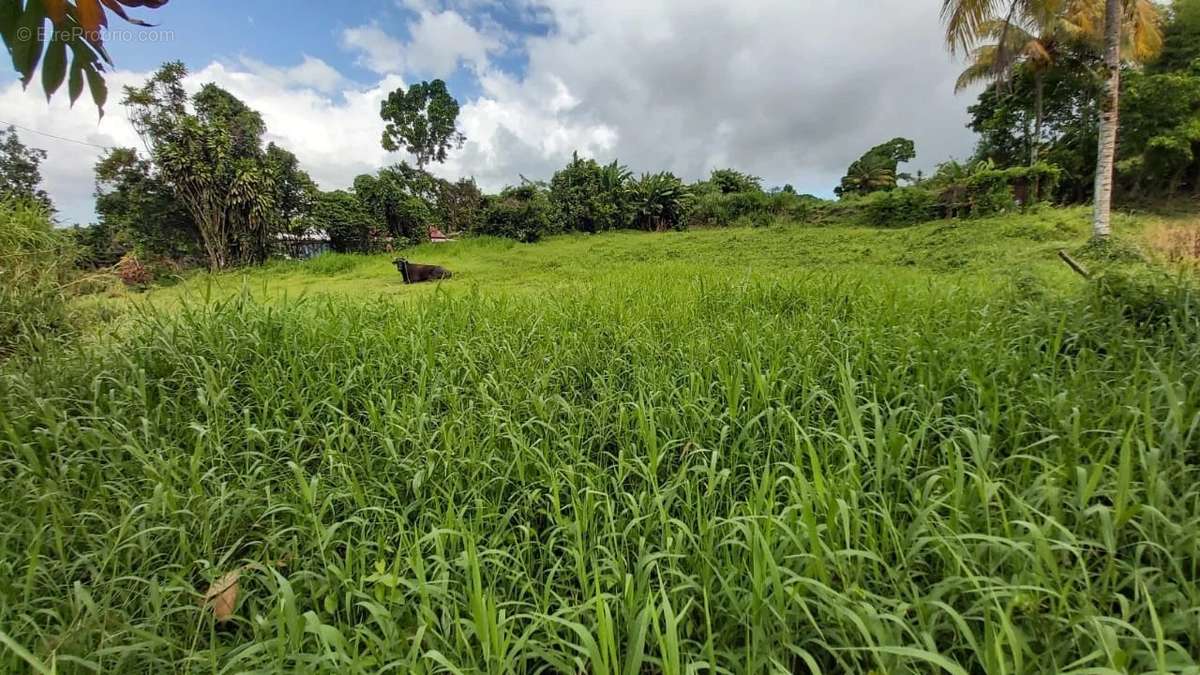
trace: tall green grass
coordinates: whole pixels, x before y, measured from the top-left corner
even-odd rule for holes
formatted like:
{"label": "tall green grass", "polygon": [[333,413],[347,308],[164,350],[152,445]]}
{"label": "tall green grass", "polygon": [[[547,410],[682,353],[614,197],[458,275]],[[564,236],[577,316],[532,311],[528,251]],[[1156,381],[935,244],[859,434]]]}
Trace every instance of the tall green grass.
{"label": "tall green grass", "polygon": [[[1022,301],[1016,291],[817,274],[780,281],[666,280],[645,271],[606,288],[546,297],[433,293],[411,303],[316,300],[263,305],[242,296],[144,316],[120,340],[20,360],[0,380],[0,671],[125,672],[667,673],[710,672],[1043,673],[1196,672],[1200,645],[1200,322],[1186,292],[1151,324],[1134,325],[1111,298]],[[200,600],[211,581],[244,565],[235,619],[219,625]]]}

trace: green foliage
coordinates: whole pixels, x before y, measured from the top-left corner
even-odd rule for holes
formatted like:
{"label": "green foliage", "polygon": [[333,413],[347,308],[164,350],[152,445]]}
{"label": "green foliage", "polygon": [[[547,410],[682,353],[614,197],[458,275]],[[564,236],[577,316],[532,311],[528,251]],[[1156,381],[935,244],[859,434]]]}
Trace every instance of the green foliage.
{"label": "green foliage", "polygon": [[0,5],[0,35],[24,86],[31,84],[40,64],[42,71],[41,86],[48,100],[67,82],[70,101],[73,105],[82,94],[85,80],[94,103],[102,114],[109,93],[104,77],[105,64],[111,67],[113,62],[102,41],[108,22],[106,11],[110,11],[132,24],[144,26],[150,25],[126,14],[125,7],[142,7],[157,8],[166,4],[166,0],[16,0],[4,0]]}
{"label": "green foliage", "polygon": [[185,206],[198,228],[211,269],[221,269],[232,263],[262,263],[272,251],[275,234],[290,227],[300,217],[314,188],[310,179],[298,167],[293,155],[278,148],[261,147],[265,126],[261,116],[231,94],[208,83],[193,97],[189,98],[182,84],[187,71],[181,62],[166,63],[140,88],[126,88],[124,102],[129,109],[131,121],[152,151],[155,171]]}
{"label": "green foliage", "polygon": [[86,251],[85,262],[93,266],[106,266],[114,264],[128,251],[135,249],[150,257],[159,256],[182,262],[190,262],[204,256],[199,230],[190,214],[175,194],[173,189],[154,172],[152,162],[141,158],[133,148],[115,148],[103,154],[95,166],[95,208],[101,222],[80,235]]}
{"label": "green foliage", "polygon": [[263,159],[264,169],[269,175],[271,216],[276,221],[272,229],[276,231],[291,231],[296,230],[303,218],[312,209],[319,189],[306,171],[300,168],[298,158],[291,152],[272,143],[267,144]]}
{"label": "green foliage", "polygon": [[1164,43],[1162,52],[1157,60],[1148,66],[1148,71],[1152,73],[1182,72],[1195,71],[1200,60],[1200,0],[1173,0],[1169,6],[1169,18],[1163,30]]}
{"label": "green foliage", "polygon": [[43,205],[33,200],[8,198],[0,201],[0,358],[4,358],[20,345],[56,335],[71,328],[72,320],[63,286],[73,262],[74,254],[70,235],[54,228]]}
{"label": "green foliage", "polygon": [[[1055,201],[1082,202],[1089,198],[1094,182],[1097,142],[1096,115],[1083,112],[1095,109],[1100,87],[1092,72],[1096,59],[1089,51],[1076,49],[1059,60],[1056,67],[1041,73],[1043,81],[1043,122],[1038,155],[1041,160],[1062,168],[1063,174],[1054,192],[1048,196]],[[990,160],[1000,167],[1026,166],[1030,163],[1036,114],[1036,84],[1033,70],[1020,65],[1004,87],[991,87],[980,94],[976,104],[967,109],[972,117],[968,127],[980,135],[976,153],[976,160]]]}
{"label": "green foliage", "polygon": [[444,162],[449,149],[461,146],[465,138],[455,127],[460,108],[458,102],[449,94],[444,81],[437,79],[414,84],[407,92],[402,87],[393,91],[381,105],[380,115],[387,124],[381,140],[384,149],[393,152],[403,149],[412,154],[420,169],[431,162]]}
{"label": "green foliage", "polygon": [[44,150],[26,147],[21,141],[14,127],[10,126],[0,131],[0,200],[16,199],[21,200],[31,200],[38,203],[48,212],[52,213],[54,209],[51,200],[41,186],[40,164],[47,156]]}
{"label": "green foliage", "polygon": [[920,187],[902,187],[890,191],[873,193],[863,197],[860,206],[865,222],[873,227],[900,227],[912,225],[934,219],[938,213],[938,197],[933,191]]}
{"label": "green foliage", "polygon": [[1111,236],[1102,238],[1092,238],[1082,246],[1075,250],[1076,257],[1086,261],[1093,261],[1107,265],[1126,263],[1137,263],[1146,262],[1147,258],[1145,254],[1137,244],[1125,237]]}
{"label": "green foliage", "polygon": [[916,156],[914,142],[908,139],[898,137],[870,149],[859,159],[850,165],[835,192],[840,197],[844,196],[868,194],[877,191],[894,189],[899,179],[907,177],[898,173],[898,164],[913,160]]}
{"label": "green foliage", "polygon": [[412,245],[428,239],[428,227],[434,221],[428,202],[416,193],[416,189],[404,167],[388,167],[380,171],[376,176],[360,175],[354,180],[354,192],[374,221],[399,245]]}
{"label": "green foliage", "polygon": [[551,202],[547,191],[534,183],[526,183],[519,186],[506,188],[498,196],[490,196],[485,199],[483,217],[474,233],[507,238],[528,243],[535,242],[547,235],[557,231],[554,208]]}
{"label": "green foliage", "polygon": [[331,245],[334,251],[343,253],[372,251],[381,234],[375,228],[375,222],[368,210],[355,193],[338,190],[329,192],[320,192],[316,197],[310,213],[300,221],[304,231],[323,231],[329,236]]}
{"label": "green foliage", "polygon": [[701,193],[712,191],[724,194],[757,192],[762,191],[761,178],[744,173],[731,168],[713,170],[708,180],[697,184],[694,188],[695,193]]}
{"label": "green foliage", "polygon": [[1057,166],[1042,162],[1031,165],[998,169],[992,161],[982,161],[968,166],[952,160],[940,165],[936,174],[923,184],[922,188],[936,190],[942,214],[947,217],[984,217],[1017,209],[1015,194],[1020,193],[1025,207],[1038,203],[1043,195],[1053,193],[1063,173]]}
{"label": "green foliage", "polygon": [[629,186],[631,175],[628,169],[616,162],[603,167],[592,159],[581,159],[576,152],[567,166],[554,174],[550,183],[549,196],[561,229],[568,231],[597,232],[625,227],[629,224],[630,214]]}
{"label": "green foliage", "polygon": [[1124,159],[1117,164],[1118,171],[1131,185],[1131,193],[1136,196],[1169,197],[1187,188],[1200,192],[1200,70],[1193,72],[1169,72],[1151,75],[1131,73],[1123,80],[1122,104],[1121,155]]}
{"label": "green foliage", "polygon": [[[13,362],[0,373],[0,627],[0,672],[24,672],[30,665],[101,672],[590,672],[1060,673],[1071,669],[1101,672],[1188,672],[1197,666],[1199,585],[1189,570],[1200,542],[1200,477],[1193,429],[1200,410],[1200,334],[1193,293],[1183,292],[1148,324],[1108,302],[1095,302],[1067,270],[1043,300],[1025,300],[1054,256],[1017,240],[990,239],[1001,227],[942,223],[911,229],[712,230],[665,237],[613,232],[516,247],[485,238],[435,248],[481,282],[457,289],[402,287],[385,256],[352,258],[354,288],[344,296],[259,304],[248,295],[139,314],[115,336]],[[935,241],[996,273],[949,276],[877,262]],[[241,569],[232,620],[218,624],[201,600],[214,580]],[[255,280],[303,275],[306,263],[249,271]],[[1003,279],[1028,261],[1039,275],[1010,289]],[[379,298],[363,299],[366,275],[378,277]],[[241,273],[197,280],[241,286]],[[1002,240],[1017,260],[978,245]],[[339,278],[307,274],[317,291]]]}
{"label": "green foliage", "polygon": [[645,174],[630,184],[630,201],[634,226],[640,229],[658,231],[680,229],[685,226],[684,218],[692,200],[692,193],[680,179],[670,172],[663,172],[655,174]]}
{"label": "green foliage", "polygon": [[436,200],[436,214],[446,234],[476,231],[483,216],[484,197],[473,178],[463,178],[453,183],[446,181],[441,181]]}

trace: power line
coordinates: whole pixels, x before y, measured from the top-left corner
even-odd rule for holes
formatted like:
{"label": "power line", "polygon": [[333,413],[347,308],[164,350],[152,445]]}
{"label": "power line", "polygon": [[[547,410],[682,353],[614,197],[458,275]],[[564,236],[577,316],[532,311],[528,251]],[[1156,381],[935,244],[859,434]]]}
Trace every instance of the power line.
{"label": "power line", "polygon": [[8,125],[32,133],[58,140],[96,148],[104,150],[109,150],[116,149],[111,146],[106,146],[75,139],[59,136],[2,120],[0,120],[0,125]]}

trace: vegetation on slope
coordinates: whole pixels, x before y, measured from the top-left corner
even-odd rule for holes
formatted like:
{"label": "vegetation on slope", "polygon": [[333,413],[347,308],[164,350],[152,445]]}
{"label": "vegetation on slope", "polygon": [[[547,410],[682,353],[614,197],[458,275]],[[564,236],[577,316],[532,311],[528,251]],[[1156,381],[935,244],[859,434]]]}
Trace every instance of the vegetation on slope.
{"label": "vegetation on slope", "polygon": [[[539,293],[447,292],[460,280],[399,303],[367,292],[261,305],[243,293],[205,303],[189,293],[173,312],[146,311],[117,337],[23,357],[0,374],[0,637],[0,670],[41,667],[77,671],[663,672],[712,667],[731,672],[1079,672],[1195,669],[1200,539],[1196,438],[1200,390],[1195,367],[1200,331],[1191,290],[1135,277],[1107,277],[1093,285],[1066,277],[999,284],[1004,256],[1049,270],[1051,241],[1015,236],[999,221],[967,237],[949,222],[867,235],[846,228],[780,230],[771,249],[757,230],[561,238],[533,246],[481,242],[441,249],[484,277],[500,269]],[[946,252],[971,242],[968,275],[897,266],[899,252],[941,237]],[[569,251],[612,268],[568,293],[528,261]],[[235,570],[241,575],[227,622],[205,607],[205,593]],[[710,274],[731,252],[832,263],[779,271],[734,257],[725,274]],[[352,257],[364,266],[319,277],[329,283],[370,271],[384,260]],[[1073,231],[1087,226],[1082,212],[1064,215]]]}

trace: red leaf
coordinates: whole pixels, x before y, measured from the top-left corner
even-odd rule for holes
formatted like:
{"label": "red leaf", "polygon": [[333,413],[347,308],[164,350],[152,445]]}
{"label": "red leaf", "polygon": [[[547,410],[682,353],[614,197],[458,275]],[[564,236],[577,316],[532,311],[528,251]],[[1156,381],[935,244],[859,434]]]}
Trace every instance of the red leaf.
{"label": "red leaf", "polygon": [[87,34],[95,34],[99,43],[99,38],[98,34],[101,27],[107,26],[107,21],[105,13],[97,0],[77,0],[77,8],[80,25]]}
{"label": "red leaf", "polygon": [[49,17],[55,26],[59,26],[66,18],[66,4],[65,0],[43,0],[43,4]]}

